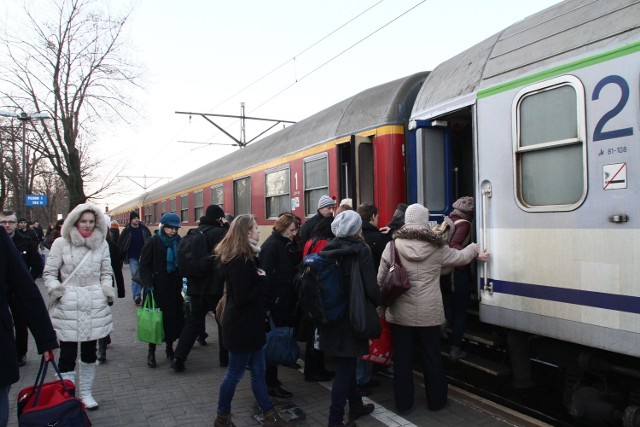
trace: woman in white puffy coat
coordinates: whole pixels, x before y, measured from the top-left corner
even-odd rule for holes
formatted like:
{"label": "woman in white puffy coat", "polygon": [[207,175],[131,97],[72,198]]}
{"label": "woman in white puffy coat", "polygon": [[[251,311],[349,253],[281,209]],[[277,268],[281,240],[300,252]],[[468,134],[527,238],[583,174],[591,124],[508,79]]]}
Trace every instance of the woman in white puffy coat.
{"label": "woman in white puffy coat", "polygon": [[99,405],[92,396],[92,388],[96,373],[96,350],[97,340],[106,336],[113,331],[111,310],[109,306],[113,303],[112,271],[108,246],[105,237],[108,231],[99,208],[89,204],[80,204],[70,212],[62,227],[61,238],[55,240],[47,258],[43,276],[49,295],[49,313],[60,344],[59,367],[64,378],[75,382],[75,366],[80,342],[80,351],[79,390],[81,399],[87,408],[95,408]]}

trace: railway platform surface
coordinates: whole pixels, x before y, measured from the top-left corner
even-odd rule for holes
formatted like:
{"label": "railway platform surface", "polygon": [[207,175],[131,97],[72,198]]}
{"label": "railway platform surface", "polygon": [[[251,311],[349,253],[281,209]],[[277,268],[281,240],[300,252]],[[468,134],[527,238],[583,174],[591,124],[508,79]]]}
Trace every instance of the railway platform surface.
{"label": "railway platform surface", "polygon": [[[146,365],[147,344],[136,340],[136,308],[130,295],[130,276],[127,265],[123,270],[127,286],[127,298],[117,299],[113,306],[114,331],[107,352],[107,362],[99,364],[93,395],[100,405],[98,409],[87,411],[94,427],[125,426],[135,427],[160,426],[214,426],[219,385],[227,369],[219,367],[217,338],[215,321],[212,315],[207,316],[208,345],[195,344],[183,372],[178,373],[171,370],[164,353],[164,346],[159,345],[156,354],[158,365],[154,370]],[[414,410],[408,415],[401,416],[394,413],[392,379],[373,374],[382,384],[374,389],[372,394],[364,399],[366,403],[374,403],[376,408],[372,414],[356,420],[359,427],[396,426],[540,426],[545,424],[482,399],[450,386],[448,404],[444,409],[434,412],[428,411],[420,377],[415,379],[416,397]],[[277,409],[300,408],[302,415],[292,409],[284,413],[300,415],[290,421],[292,426],[326,426],[329,411],[331,382],[305,382],[301,370],[279,366],[279,378],[285,388],[294,394],[289,400],[274,399]],[[232,405],[233,421],[238,427],[259,426],[259,421],[255,416],[256,409],[247,372],[237,389]],[[26,366],[21,368],[21,380],[10,389],[10,414],[8,426],[17,426],[16,399],[19,390],[33,384],[38,370],[40,359],[31,336]],[[36,281],[46,301],[47,295],[41,278]],[[48,381],[54,378],[48,373]]]}

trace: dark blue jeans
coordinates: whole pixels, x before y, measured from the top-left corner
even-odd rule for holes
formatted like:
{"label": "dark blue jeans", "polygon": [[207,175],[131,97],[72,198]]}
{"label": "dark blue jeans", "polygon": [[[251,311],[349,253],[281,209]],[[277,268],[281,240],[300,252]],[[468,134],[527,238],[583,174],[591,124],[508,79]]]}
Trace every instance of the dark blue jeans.
{"label": "dark blue jeans", "polygon": [[471,289],[470,276],[467,271],[455,268],[453,273],[454,279],[453,285],[451,282],[450,276],[442,277],[441,283],[445,301],[445,315],[448,322],[452,329],[452,334],[451,345],[459,347],[461,346],[467,323],[467,313],[470,302]]}
{"label": "dark blue jeans", "polygon": [[424,380],[428,408],[433,411],[441,409],[445,406],[448,395],[448,387],[440,350],[440,326],[420,327],[403,326],[391,323],[391,328],[393,345],[394,369],[394,376],[393,380],[395,404],[398,412],[408,411],[413,406],[415,395],[413,373],[413,365],[414,345],[418,347],[415,354],[419,354]]}
{"label": "dark blue jeans", "polygon": [[243,376],[247,366],[249,367],[251,378],[251,385],[254,396],[263,413],[273,409],[273,404],[269,397],[265,380],[265,361],[264,350],[261,348],[253,353],[239,353],[229,352],[229,365],[224,378],[220,386],[217,413],[223,415],[227,415],[231,413],[231,404],[237,384],[239,383]]}
{"label": "dark blue jeans", "polygon": [[356,371],[357,357],[340,357],[334,356],[335,375],[331,393],[331,401],[329,417],[329,425],[336,425],[341,423],[344,417],[344,413],[345,405],[348,399],[350,411],[363,405],[362,398],[358,391],[356,379]]}

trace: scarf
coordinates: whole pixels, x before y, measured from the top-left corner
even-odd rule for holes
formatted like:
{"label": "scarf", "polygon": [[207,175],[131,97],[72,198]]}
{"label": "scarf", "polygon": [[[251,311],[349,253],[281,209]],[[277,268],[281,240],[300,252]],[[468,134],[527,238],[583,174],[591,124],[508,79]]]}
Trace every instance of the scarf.
{"label": "scarf", "polygon": [[454,209],[451,213],[450,215],[454,216],[454,215],[466,220],[470,222],[473,218],[473,213],[471,212],[464,212],[460,210],[456,209]]}
{"label": "scarf", "polygon": [[87,233],[84,233],[78,226],[77,229],[78,231],[82,237],[87,238],[91,236],[93,232],[93,230]]}
{"label": "scarf", "polygon": [[250,238],[249,239],[249,243],[256,256],[260,253],[261,249],[258,245],[258,243],[257,241]]}
{"label": "scarf", "polygon": [[168,236],[160,230],[158,230],[158,236],[160,240],[167,248],[166,256],[167,272],[170,273],[176,271],[178,265],[177,261],[178,243],[178,236],[177,234],[172,237]]}

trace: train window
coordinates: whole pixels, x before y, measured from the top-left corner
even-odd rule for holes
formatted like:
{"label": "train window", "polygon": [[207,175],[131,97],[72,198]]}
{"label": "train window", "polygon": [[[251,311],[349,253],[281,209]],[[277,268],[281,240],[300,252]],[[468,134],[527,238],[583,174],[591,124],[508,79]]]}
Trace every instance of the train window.
{"label": "train window", "polygon": [[182,222],[188,222],[189,217],[188,216],[189,207],[188,200],[188,194],[186,194],[180,196],[181,204],[180,217]]}
{"label": "train window", "polygon": [[204,198],[203,200],[203,190],[196,190],[198,191],[194,191],[194,222],[198,222],[203,215]]}
{"label": "train window", "polygon": [[250,176],[245,178],[239,179],[234,181],[234,216],[242,214],[251,214],[251,185]]}
{"label": "train window", "polygon": [[170,199],[170,212],[172,213],[176,213],[176,198],[174,197]]}
{"label": "train window", "polygon": [[290,171],[289,166],[283,169],[265,172],[265,179],[266,217],[274,219],[281,213],[291,211],[290,192]]}
{"label": "train window", "polygon": [[153,223],[152,212],[152,207],[151,205],[147,205],[144,209],[144,213],[143,217],[146,224],[151,224]]}
{"label": "train window", "polygon": [[421,173],[417,183],[419,202],[428,207],[432,213],[439,213],[443,212],[447,209],[446,198],[446,184],[445,180],[446,174],[445,165],[446,139],[447,135],[445,129],[439,127],[419,128],[416,133],[417,143],[417,151],[418,169]]}
{"label": "train window", "polygon": [[159,208],[158,204],[157,202],[153,204],[153,216],[152,223],[156,223],[160,217],[158,214]]}
{"label": "train window", "polygon": [[322,195],[328,195],[329,182],[328,179],[328,161],[326,153],[319,156],[309,158],[304,161],[305,216],[310,216],[315,214],[317,210],[317,205],[319,200]]}
{"label": "train window", "polygon": [[514,127],[515,183],[516,199],[521,208],[527,211],[567,211],[575,209],[585,198],[587,189],[586,162],[584,89],[580,81],[572,76],[563,76],[552,80],[536,84],[521,90],[515,100],[513,105],[516,122]]}
{"label": "train window", "polygon": [[223,211],[224,209],[223,184],[218,184],[220,185],[212,186],[211,189],[211,204],[215,204],[219,206]]}
{"label": "train window", "polygon": [[160,203],[161,213],[161,217],[166,211],[167,201],[165,200]]}

